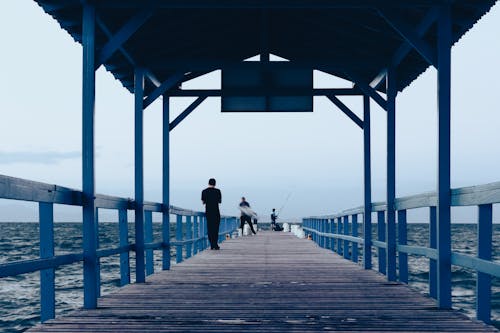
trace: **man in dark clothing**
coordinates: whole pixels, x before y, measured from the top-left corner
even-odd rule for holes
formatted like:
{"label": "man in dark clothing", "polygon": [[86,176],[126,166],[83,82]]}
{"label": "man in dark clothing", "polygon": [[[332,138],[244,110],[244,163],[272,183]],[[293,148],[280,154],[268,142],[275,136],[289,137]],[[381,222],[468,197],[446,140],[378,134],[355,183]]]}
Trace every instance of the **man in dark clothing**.
{"label": "man in dark clothing", "polygon": [[249,225],[253,234],[257,234],[256,233],[253,227],[252,220],[251,222],[252,215],[249,211],[245,210],[245,208],[249,208],[250,210],[250,204],[246,201],[245,197],[242,197],[242,199],[239,205],[240,207],[241,212],[240,223],[240,227],[242,231],[242,236],[243,234],[243,228],[246,221]]}
{"label": "man in dark clothing", "polygon": [[219,205],[221,202],[221,193],[219,189],[215,188],[216,183],[215,179],[211,178],[208,183],[210,185],[202,191],[201,199],[205,206],[207,225],[207,229],[208,237],[212,250],[219,250],[220,248],[218,245],[218,238],[220,222],[221,216],[220,217]]}
{"label": "man in dark clothing", "polygon": [[276,221],[278,216],[277,215],[274,208],[272,209],[271,220],[271,230],[275,230],[276,228]]}

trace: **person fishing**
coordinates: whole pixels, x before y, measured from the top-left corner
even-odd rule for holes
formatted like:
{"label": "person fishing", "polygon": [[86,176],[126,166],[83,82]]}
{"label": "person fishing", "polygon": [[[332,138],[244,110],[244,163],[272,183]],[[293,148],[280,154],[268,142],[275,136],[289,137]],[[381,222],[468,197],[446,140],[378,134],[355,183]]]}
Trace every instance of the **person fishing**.
{"label": "person fishing", "polygon": [[208,237],[212,250],[219,250],[220,248],[218,245],[218,238],[220,222],[221,216],[220,217],[219,205],[221,202],[221,192],[219,189],[215,188],[216,182],[215,178],[211,178],[208,183],[208,187],[202,191],[201,198],[202,201],[205,206],[207,225],[207,231]]}
{"label": "person fishing", "polygon": [[245,197],[242,197],[239,206],[241,212],[240,223],[240,227],[242,231],[242,236],[245,223],[246,222],[248,223],[253,234],[256,234],[256,230],[255,232],[252,222],[252,217],[254,213],[251,209],[250,204],[246,201]]}
{"label": "person fishing", "polygon": [[275,208],[272,209],[271,218],[271,230],[275,230],[276,228],[276,221],[278,217],[278,214],[277,216]]}

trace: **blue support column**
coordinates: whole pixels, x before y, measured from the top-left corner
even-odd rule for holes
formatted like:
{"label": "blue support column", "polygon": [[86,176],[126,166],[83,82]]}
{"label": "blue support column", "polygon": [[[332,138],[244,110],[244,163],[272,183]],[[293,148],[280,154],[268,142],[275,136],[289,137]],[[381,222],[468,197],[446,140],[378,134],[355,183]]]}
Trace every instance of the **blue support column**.
{"label": "blue support column", "polygon": [[388,68],[386,76],[387,88],[387,200],[387,215],[386,238],[387,250],[386,248],[387,260],[387,268],[386,272],[388,281],[396,281],[396,223],[394,206],[396,190],[395,186],[396,182],[395,178],[396,158],[395,160],[396,144],[396,138],[395,134],[396,128],[396,105],[397,85],[396,68]]}
{"label": "blue support column", "polygon": [[141,283],[145,282],[145,269],[144,246],[144,199],[143,148],[143,109],[144,87],[144,70],[138,67],[135,71],[134,93],[135,99],[135,121],[134,125],[135,133],[135,214],[135,235],[136,257],[136,282]]}
{"label": "blue support column", "polygon": [[449,5],[441,5],[438,23],[438,39],[437,43],[438,55],[438,151],[437,218],[437,250],[438,254],[437,267],[437,291],[438,307],[447,309],[452,307],[451,292],[451,231],[450,208],[450,118],[451,108],[450,104],[451,88],[450,84],[451,74],[451,11]]}
{"label": "blue support column", "polygon": [[193,228],[194,234],[193,232],[193,237],[195,240],[193,243],[193,255],[196,255],[199,251],[199,239],[198,241],[199,235],[199,226],[198,221],[199,217],[197,216],[193,216]]}
{"label": "blue support column", "polygon": [[[177,214],[176,219],[176,241],[182,241],[183,239],[183,233],[182,216]],[[180,245],[176,245],[176,262],[178,263],[182,262],[183,258],[182,251],[184,246]]]}
{"label": "blue support column", "polygon": [[[343,255],[345,259],[348,259],[349,257],[349,241],[345,240],[342,242],[344,243],[343,248]],[[349,216],[347,215],[345,216],[344,217],[344,235],[349,235]]]}
{"label": "blue support column", "polygon": [[[331,220],[327,218],[327,219],[324,220],[325,226],[325,232],[327,233],[331,233]],[[330,249],[331,247],[332,238],[331,237],[327,237],[326,240],[325,248]]]}
{"label": "blue support column", "polygon": [[[480,205],[478,213],[478,230],[477,234],[478,244],[478,258],[490,261],[492,252],[492,204],[487,204],[485,205]],[[489,323],[491,318],[491,276],[487,274],[477,271],[476,288],[476,311],[477,319]]]}
{"label": "blue support column", "polygon": [[97,267],[95,222],[95,183],[94,140],[95,102],[95,72],[94,68],[95,56],[95,7],[87,3],[83,7],[82,32],[83,59],[82,90],[82,177],[83,199],[83,256],[84,261],[83,265],[84,287],[84,308],[89,309],[95,309],[97,306],[98,288],[97,283]]}
{"label": "blue support column", "polygon": [[192,216],[186,216],[186,240],[191,240],[191,241],[187,243],[186,246],[186,258],[190,258],[192,255],[192,251],[193,245],[192,241],[193,237],[192,228]]}
{"label": "blue support column", "polygon": [[162,240],[163,244],[162,255],[162,270],[170,270],[170,214],[169,210],[170,206],[170,195],[169,191],[170,187],[170,167],[169,160],[170,156],[169,137],[169,124],[170,120],[169,113],[169,96],[164,94],[163,99],[162,135],[162,202],[163,206],[162,215]]}
{"label": "blue support column", "polygon": [[364,238],[363,251],[363,267],[366,269],[372,269],[372,233],[371,210],[371,135],[370,104],[370,97],[364,94],[363,99],[364,114],[363,123],[363,132],[364,154],[364,201],[363,224],[363,234]]}
{"label": "blue support column", "polygon": [[[98,256],[96,259],[96,274],[95,276],[97,288],[97,298],[101,297],[101,286],[100,265],[100,259]],[[95,242],[96,246],[96,250],[99,249],[100,245],[99,232],[99,211],[97,207],[95,210],[95,230],[96,240]]]}
{"label": "blue support column", "polygon": [[[128,236],[128,214],[126,209],[119,209],[119,229],[120,247],[127,246],[129,245]],[[130,283],[130,260],[129,251],[120,254],[120,287]]]}
{"label": "blue support column", "polygon": [[[338,234],[342,234],[342,217],[338,217],[337,220],[337,232]],[[337,252],[339,255],[342,254],[342,243],[341,239],[337,239]]]}
{"label": "blue support column", "polygon": [[[378,241],[384,242],[385,240],[385,228],[386,230],[385,223],[385,212],[383,211],[378,211],[377,214],[377,233]],[[386,249],[378,247],[378,269],[380,273],[385,274],[386,274]]]}
{"label": "blue support column", "polygon": [[[358,235],[358,216],[356,213],[354,216],[353,214],[351,218],[352,220],[352,232],[351,230],[352,236],[357,237]],[[353,262],[357,263],[358,261],[358,243],[353,242],[352,245],[352,253],[351,258]]]}
{"label": "blue support column", "polygon": [[[145,220],[145,243],[152,243],[153,241],[153,233],[152,216],[152,212],[150,211],[146,211],[144,212]],[[154,273],[154,254],[152,249],[147,249],[145,250],[146,254],[145,260],[146,264],[146,275],[150,275]]]}
{"label": "blue support column", "polygon": [[[405,245],[407,244],[407,210],[398,210],[398,244]],[[408,283],[408,255],[403,252],[398,252],[399,266],[399,281],[404,283]]]}
{"label": "blue support column", "polygon": [[[436,213],[436,207],[429,207],[429,247],[435,249],[436,249],[437,245],[437,229],[436,222],[437,218]],[[429,259],[429,296],[435,299],[437,298],[437,261],[434,259]]]}
{"label": "blue support column", "polygon": [[[329,232],[333,234],[336,233],[335,228],[335,219],[333,218],[331,219],[330,220],[330,227]],[[331,238],[330,248],[334,253],[335,249],[335,238]]]}
{"label": "blue support column", "polygon": [[[54,233],[53,210],[53,204],[40,202],[39,204],[40,238],[40,258],[50,258],[54,256]],[[55,318],[55,268],[40,270],[40,287],[41,321],[42,322]]]}

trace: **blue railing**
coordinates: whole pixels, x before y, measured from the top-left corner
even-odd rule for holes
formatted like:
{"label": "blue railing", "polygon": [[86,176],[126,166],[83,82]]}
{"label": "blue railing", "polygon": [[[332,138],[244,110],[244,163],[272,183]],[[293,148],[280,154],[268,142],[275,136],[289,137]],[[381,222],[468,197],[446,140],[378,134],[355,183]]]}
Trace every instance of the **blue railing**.
{"label": "blue railing", "polygon": [[[363,245],[364,268],[371,268],[371,248],[375,247],[378,251],[378,268],[380,273],[387,274],[387,260],[397,261],[398,277],[401,282],[408,283],[408,255],[422,256],[429,259],[429,293],[431,297],[437,298],[438,292],[438,277],[437,264],[438,256],[437,243],[438,239],[436,211],[437,197],[434,192],[396,199],[393,210],[397,212],[397,239],[396,244],[389,244],[386,240],[386,219],[387,206],[385,202],[372,203],[371,211],[376,212],[377,218],[376,240],[369,235],[370,246]],[[478,206],[477,257],[450,251],[447,259],[451,264],[473,270],[477,272],[476,287],[476,315],[479,320],[489,323],[491,319],[491,277],[500,277],[500,263],[492,261],[492,205],[500,202],[500,182],[483,185],[455,189],[451,189],[451,206]],[[319,245],[336,252],[346,258],[358,263],[358,247],[364,244],[366,240],[365,234],[358,236],[358,216],[364,214],[364,207],[358,207],[332,215],[303,218],[303,227],[307,234]],[[429,246],[411,246],[407,244],[407,209],[429,208]],[[387,248],[395,246],[395,258],[387,258]],[[372,229],[364,227],[364,231]]]}
{"label": "blue railing", "polygon": [[[206,221],[204,213],[184,209],[172,206],[168,210],[160,203],[144,202],[144,239],[136,239],[135,243],[129,243],[128,236],[128,210],[135,210],[135,202],[130,199],[101,195],[96,195],[95,201],[96,211],[96,228],[98,228],[98,209],[109,209],[118,210],[119,246],[111,248],[98,248],[96,252],[97,259],[120,254],[120,286],[130,284],[130,267],[129,252],[142,248],[145,252],[145,269],[146,275],[154,274],[154,250],[162,251],[162,267],[164,271],[170,269],[170,246],[175,246],[177,263],[206,249],[208,244]],[[0,264],[0,278],[40,271],[41,311],[41,322],[55,317],[55,269],[61,266],[84,261],[84,252],[60,255],[54,255],[54,220],[53,205],[58,204],[78,206],[82,206],[82,192],[68,188],[0,175],[0,198],[35,202],[39,202],[40,258]],[[232,234],[238,227],[237,217],[222,216],[219,238],[221,242],[225,239],[227,234]],[[154,242],[153,231],[153,212],[163,213],[162,230],[162,237],[161,241]],[[176,215],[176,230],[175,241],[170,240],[170,214]],[[100,290],[100,272],[98,263],[94,277]]]}

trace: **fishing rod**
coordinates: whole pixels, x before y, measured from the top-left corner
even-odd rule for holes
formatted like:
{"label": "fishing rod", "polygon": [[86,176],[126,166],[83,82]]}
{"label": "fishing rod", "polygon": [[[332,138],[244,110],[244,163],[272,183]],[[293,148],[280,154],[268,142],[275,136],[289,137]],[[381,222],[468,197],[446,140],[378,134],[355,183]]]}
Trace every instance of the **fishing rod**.
{"label": "fishing rod", "polygon": [[290,197],[292,193],[292,191],[290,191],[285,200],[285,201],[278,211],[277,215],[278,217],[281,213],[283,209],[289,200]]}

